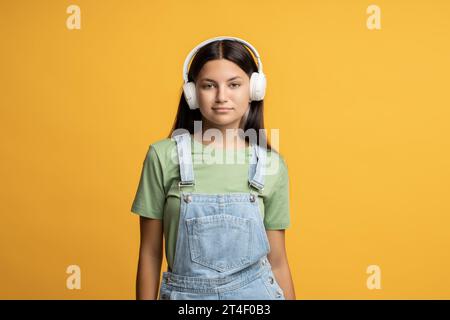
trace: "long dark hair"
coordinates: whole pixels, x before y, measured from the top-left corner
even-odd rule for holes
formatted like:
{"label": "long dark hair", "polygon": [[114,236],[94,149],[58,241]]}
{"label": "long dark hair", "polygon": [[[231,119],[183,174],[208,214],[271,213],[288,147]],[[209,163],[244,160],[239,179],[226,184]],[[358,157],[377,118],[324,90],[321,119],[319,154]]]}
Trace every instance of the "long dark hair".
{"label": "long dark hair", "polygon": [[[188,73],[188,81],[195,82],[200,71],[204,64],[211,60],[222,59],[226,59],[238,65],[250,78],[252,73],[258,71],[257,65],[248,49],[241,42],[225,39],[212,42],[201,48],[196,54],[192,60]],[[260,101],[251,101],[249,111],[245,123],[242,128],[246,133],[248,129],[254,129],[256,134],[257,144],[264,147],[268,150],[273,150],[265,134],[265,130],[259,131],[264,128],[264,121],[263,116],[264,100]],[[202,116],[199,109],[191,110],[186,101],[181,88],[181,97],[179,102],[177,114],[170,132],[167,138],[171,138],[174,131],[178,129],[187,129],[192,135],[194,132],[194,121],[202,121]],[[248,142],[249,136],[245,135],[244,139]]]}

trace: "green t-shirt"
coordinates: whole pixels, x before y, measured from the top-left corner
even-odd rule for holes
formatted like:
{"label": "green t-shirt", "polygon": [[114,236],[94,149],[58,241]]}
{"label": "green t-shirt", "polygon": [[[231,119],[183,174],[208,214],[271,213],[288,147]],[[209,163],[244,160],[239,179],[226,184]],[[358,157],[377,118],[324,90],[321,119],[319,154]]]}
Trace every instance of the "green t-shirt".
{"label": "green t-shirt", "polygon": [[[238,149],[216,149],[211,146],[205,146],[191,136],[191,147],[194,172],[195,187],[187,186],[180,189],[185,192],[214,193],[252,192],[258,195],[258,203],[266,230],[275,230],[286,229],[290,226],[289,181],[287,166],[281,155],[275,151],[268,150],[266,160],[266,174],[264,180],[264,188],[262,192],[248,186],[248,178],[249,162],[253,149],[249,147]],[[144,160],[137,192],[131,207],[132,212],[144,217],[164,220],[165,251],[168,265],[172,269],[175,252],[179,220],[180,204],[180,198],[178,184],[180,177],[176,143],[173,139],[167,138],[151,144]],[[216,160],[220,158],[222,162]]]}

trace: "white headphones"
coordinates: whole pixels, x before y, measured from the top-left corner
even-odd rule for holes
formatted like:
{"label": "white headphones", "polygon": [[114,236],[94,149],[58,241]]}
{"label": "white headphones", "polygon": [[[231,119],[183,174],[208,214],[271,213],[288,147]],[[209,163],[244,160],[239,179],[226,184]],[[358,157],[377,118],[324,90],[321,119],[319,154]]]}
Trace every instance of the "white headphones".
{"label": "white headphones", "polygon": [[265,95],[266,85],[266,78],[263,72],[262,63],[259,55],[256,49],[249,43],[239,38],[224,36],[219,36],[204,41],[191,50],[184,62],[183,71],[184,84],[183,87],[184,96],[188,104],[190,109],[194,110],[199,108],[196,95],[195,82],[188,82],[188,65],[193,57],[200,49],[202,47],[209,43],[219,40],[234,40],[242,43],[248,47],[254,54],[258,63],[258,72],[253,72],[250,79],[250,101],[259,101],[263,99]]}

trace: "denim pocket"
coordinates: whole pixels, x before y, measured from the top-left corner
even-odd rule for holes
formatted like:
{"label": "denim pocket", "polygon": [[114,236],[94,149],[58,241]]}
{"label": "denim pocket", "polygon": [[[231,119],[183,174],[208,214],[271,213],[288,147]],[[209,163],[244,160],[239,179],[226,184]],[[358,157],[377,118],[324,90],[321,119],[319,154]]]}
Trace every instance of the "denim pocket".
{"label": "denim pocket", "polygon": [[251,253],[253,221],[249,219],[226,214],[217,214],[196,218],[186,219],[186,224],[188,232],[188,239],[190,252],[192,261],[213,269],[220,272],[225,272],[237,268],[241,268],[251,263],[250,257]]}

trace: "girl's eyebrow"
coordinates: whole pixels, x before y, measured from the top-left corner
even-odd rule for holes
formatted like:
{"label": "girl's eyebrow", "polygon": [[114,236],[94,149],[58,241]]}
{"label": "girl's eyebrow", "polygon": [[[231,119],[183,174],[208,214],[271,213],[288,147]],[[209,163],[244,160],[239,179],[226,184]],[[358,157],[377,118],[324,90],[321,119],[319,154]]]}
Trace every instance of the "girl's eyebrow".
{"label": "girl's eyebrow", "polygon": [[[213,80],[208,78],[203,78],[199,80],[202,81],[208,81],[216,83],[214,82],[217,82]],[[233,77],[227,80],[227,81],[231,81],[238,78],[242,78],[240,76],[237,76]]]}

